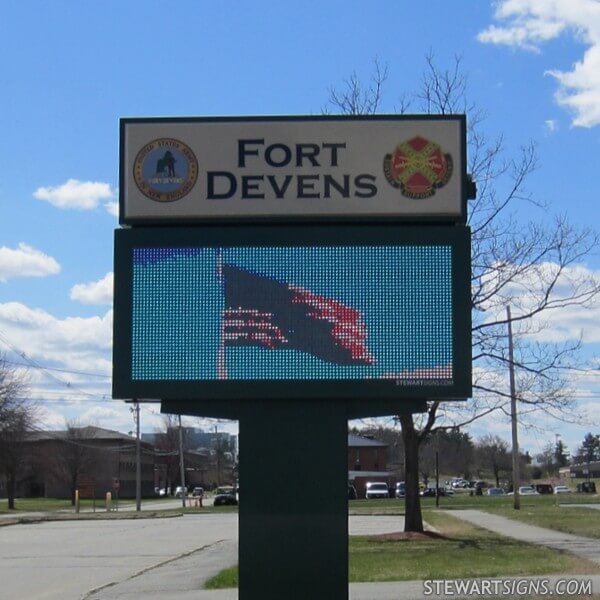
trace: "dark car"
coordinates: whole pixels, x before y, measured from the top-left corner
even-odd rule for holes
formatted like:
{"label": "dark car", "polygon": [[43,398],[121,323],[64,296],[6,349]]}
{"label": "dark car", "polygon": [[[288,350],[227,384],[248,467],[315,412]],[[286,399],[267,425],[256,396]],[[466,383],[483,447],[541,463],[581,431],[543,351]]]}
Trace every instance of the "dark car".
{"label": "dark car", "polygon": [[578,493],[596,493],[596,486],[594,481],[588,481],[586,482],[578,483],[576,487]]}
{"label": "dark car", "polygon": [[537,483],[532,487],[534,487],[536,491],[540,494],[553,494],[554,490],[552,485],[550,484],[541,483]]}
{"label": "dark car", "polygon": [[354,486],[349,484],[348,487],[348,500],[356,500],[358,496],[356,490]]}
{"label": "dark car", "polygon": [[213,505],[215,506],[230,505],[238,505],[235,488],[231,486],[224,486],[216,488]]}
{"label": "dark car", "polygon": [[[420,493],[424,497],[436,497],[436,488],[434,487],[427,487]],[[438,495],[441,496],[445,496],[447,495],[446,490],[444,487],[438,487]]]}

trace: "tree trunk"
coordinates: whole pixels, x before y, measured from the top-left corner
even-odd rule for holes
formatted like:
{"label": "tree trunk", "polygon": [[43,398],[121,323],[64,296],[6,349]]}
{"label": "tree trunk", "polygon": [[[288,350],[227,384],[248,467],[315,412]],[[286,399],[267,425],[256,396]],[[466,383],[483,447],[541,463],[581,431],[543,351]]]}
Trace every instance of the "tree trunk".
{"label": "tree trunk", "polygon": [[423,524],[420,501],[419,490],[419,462],[418,458],[419,446],[418,434],[415,429],[412,414],[400,415],[400,418],[405,456],[405,482],[406,486],[405,505],[405,532],[423,532]]}

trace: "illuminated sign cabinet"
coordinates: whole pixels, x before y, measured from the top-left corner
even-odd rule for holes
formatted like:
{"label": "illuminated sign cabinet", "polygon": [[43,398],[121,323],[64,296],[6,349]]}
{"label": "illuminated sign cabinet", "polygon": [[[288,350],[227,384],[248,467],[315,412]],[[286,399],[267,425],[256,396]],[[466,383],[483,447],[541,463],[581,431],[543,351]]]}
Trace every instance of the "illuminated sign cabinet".
{"label": "illuminated sign cabinet", "polygon": [[294,399],[464,399],[471,396],[470,231],[465,225],[466,185],[463,117],[449,117],[142,119],[123,119],[121,126],[121,176],[120,223],[133,227],[115,231],[114,397],[243,401],[265,398]]}

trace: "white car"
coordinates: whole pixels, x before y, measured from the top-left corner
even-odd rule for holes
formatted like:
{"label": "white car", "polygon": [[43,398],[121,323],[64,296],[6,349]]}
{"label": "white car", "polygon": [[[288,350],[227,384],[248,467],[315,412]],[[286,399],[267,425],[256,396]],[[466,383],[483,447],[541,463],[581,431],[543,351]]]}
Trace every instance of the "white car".
{"label": "white car", "polygon": [[519,489],[519,494],[524,496],[527,495],[540,495],[535,489],[533,486],[520,486]]}
{"label": "white car", "polygon": [[554,494],[556,494],[571,493],[571,489],[567,486],[563,485],[556,485],[554,489]]}
{"label": "white car", "polygon": [[[528,496],[537,495],[541,495],[531,486],[520,486],[519,489],[519,495]],[[514,492],[511,491],[506,494],[508,496],[513,496]]]}
{"label": "white car", "polygon": [[465,489],[469,487],[469,482],[463,479],[459,479],[457,480],[453,480],[451,484],[452,488],[463,488]]}
{"label": "white car", "polygon": [[379,498],[389,498],[389,489],[387,484],[383,482],[370,482],[366,484],[366,493],[365,495],[366,499]]}

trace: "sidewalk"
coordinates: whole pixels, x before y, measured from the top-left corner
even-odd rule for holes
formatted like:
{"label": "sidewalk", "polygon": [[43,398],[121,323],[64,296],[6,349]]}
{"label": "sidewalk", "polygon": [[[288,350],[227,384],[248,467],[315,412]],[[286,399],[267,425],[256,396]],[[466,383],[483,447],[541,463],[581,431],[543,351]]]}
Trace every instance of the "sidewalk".
{"label": "sidewalk", "polygon": [[482,511],[465,509],[448,512],[452,516],[467,521],[479,527],[522,541],[541,545],[562,551],[571,553],[581,558],[600,564],[600,540],[593,538],[587,538],[527,524],[514,520]]}
{"label": "sidewalk", "polygon": [[[87,595],[84,600],[168,600],[172,598],[179,600],[238,600],[238,589],[211,591],[202,589],[204,582],[225,567],[237,563],[237,542],[228,540],[136,575],[124,581]],[[600,545],[598,541],[531,526],[476,510],[452,511],[452,515],[503,535],[569,552],[600,564]],[[469,596],[460,595],[455,592],[448,595],[431,593],[431,588],[426,588],[423,581],[403,581],[405,582],[352,583],[349,587],[350,600],[413,600],[431,598],[438,600],[458,600],[462,598],[476,598],[476,593]],[[562,574],[546,576],[492,578],[497,581],[526,581],[535,586],[537,582],[545,582],[553,590],[559,581],[568,580],[591,581],[593,594],[600,594],[600,575],[577,575]],[[399,529],[398,517],[391,519],[371,517],[370,525],[362,519],[350,519],[350,534],[377,533]],[[481,582],[481,579],[475,579],[470,582]]]}

